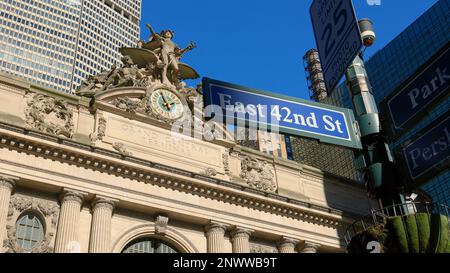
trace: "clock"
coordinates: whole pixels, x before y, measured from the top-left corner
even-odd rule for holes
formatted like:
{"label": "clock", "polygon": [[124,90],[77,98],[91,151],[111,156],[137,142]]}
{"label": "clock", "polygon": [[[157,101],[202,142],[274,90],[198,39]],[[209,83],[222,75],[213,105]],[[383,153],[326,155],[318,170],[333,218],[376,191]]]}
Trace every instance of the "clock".
{"label": "clock", "polygon": [[150,106],[153,112],[158,116],[164,119],[171,120],[175,120],[179,119],[183,117],[186,104],[182,100],[177,94],[170,90],[163,88],[157,88],[152,91],[149,97]]}

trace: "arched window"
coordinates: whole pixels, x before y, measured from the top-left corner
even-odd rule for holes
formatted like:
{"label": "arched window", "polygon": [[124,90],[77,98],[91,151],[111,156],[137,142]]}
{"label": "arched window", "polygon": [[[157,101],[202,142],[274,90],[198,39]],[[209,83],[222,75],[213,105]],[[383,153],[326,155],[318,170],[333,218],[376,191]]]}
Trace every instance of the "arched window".
{"label": "arched window", "polygon": [[39,246],[43,240],[44,236],[44,227],[41,221],[37,215],[33,212],[29,212],[22,215],[18,220],[16,224],[16,233],[17,243],[19,247],[26,251],[30,251],[34,248]]}
{"label": "arched window", "polygon": [[162,241],[156,239],[150,238],[146,238],[142,239],[134,240],[126,246],[122,252],[123,253],[178,253],[178,251],[174,248],[170,246],[166,243]]}

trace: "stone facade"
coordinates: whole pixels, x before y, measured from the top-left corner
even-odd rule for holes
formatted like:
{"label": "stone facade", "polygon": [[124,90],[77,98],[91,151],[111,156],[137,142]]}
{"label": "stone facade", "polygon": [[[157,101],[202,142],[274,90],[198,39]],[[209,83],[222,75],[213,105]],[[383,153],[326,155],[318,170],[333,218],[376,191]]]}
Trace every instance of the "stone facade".
{"label": "stone facade", "polygon": [[137,87],[118,88],[97,93],[92,97],[71,96],[48,90],[2,74],[0,78],[0,200],[0,238],[3,242],[1,252],[22,252],[15,231],[18,219],[31,210],[43,223],[43,238],[30,252],[121,252],[135,239],[154,238],[164,242],[179,252],[240,252],[268,253],[283,252],[343,252],[345,247],[343,234],[347,225],[365,214],[376,205],[367,199],[365,189],[311,167],[272,157],[240,146],[229,140],[202,141],[191,138],[179,138],[171,133],[169,124],[139,110],[131,111],[114,102],[129,98],[140,101],[145,97],[146,89]]}

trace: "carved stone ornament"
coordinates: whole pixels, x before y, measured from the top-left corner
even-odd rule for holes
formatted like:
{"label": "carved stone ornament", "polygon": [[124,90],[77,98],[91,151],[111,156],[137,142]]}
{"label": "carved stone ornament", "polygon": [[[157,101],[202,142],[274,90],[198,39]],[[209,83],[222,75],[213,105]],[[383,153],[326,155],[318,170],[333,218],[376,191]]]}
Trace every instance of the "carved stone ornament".
{"label": "carved stone ornament", "polygon": [[166,231],[168,224],[169,218],[166,216],[160,215],[156,217],[155,226],[155,233],[158,234],[163,234],[163,236],[166,232]]}
{"label": "carved stone ornament", "polygon": [[118,51],[123,55],[121,66],[113,65],[110,70],[101,73],[95,76],[91,76],[84,82],[76,92],[77,95],[89,97],[95,96],[95,93],[111,89],[122,87],[148,87],[155,84],[164,84],[180,90],[186,89],[189,93],[194,88],[186,88],[183,80],[196,79],[200,77],[198,73],[190,66],[184,63],[180,62],[184,54],[196,47],[194,42],[191,42],[186,48],[182,49],[172,40],[175,32],[168,30],[164,30],[157,34],[152,30],[152,34],[148,42],[140,41],[135,48],[122,48]]}
{"label": "carved stone ornament", "polygon": [[217,171],[213,168],[207,168],[207,169],[199,173],[202,175],[206,176],[213,177],[217,175]]}
{"label": "carved stone ornament", "polygon": [[91,134],[90,137],[91,141],[91,145],[95,145],[95,143],[99,140],[103,140],[103,138],[106,134],[106,126],[107,122],[106,119],[102,116],[101,115],[98,119],[98,121],[97,132]]}
{"label": "carved stone ornament", "polygon": [[97,197],[99,198],[95,198],[91,203],[92,212],[98,209],[104,208],[112,212],[116,206],[117,201],[112,200],[107,198]]}
{"label": "carved stone ornament", "polygon": [[250,253],[278,253],[278,250],[275,248],[273,248],[268,246],[264,246],[251,244],[250,247]]}
{"label": "carved stone ornament", "polygon": [[64,100],[58,99],[40,94],[32,94],[28,96],[27,108],[25,110],[26,127],[35,129],[43,132],[65,137],[72,138],[74,132],[73,115],[72,111]]}
{"label": "carved stone ornament", "polygon": [[14,188],[16,184],[15,179],[6,176],[0,175],[0,188],[6,188],[10,190],[8,191],[13,191]]}
{"label": "carved stone ornament", "polygon": [[[7,221],[11,221],[15,211],[21,213],[28,209],[40,212],[46,219],[50,218],[51,228],[52,230],[56,230],[57,221],[60,209],[58,205],[50,202],[26,197],[12,196],[10,202]],[[16,229],[15,225],[7,225],[7,238],[4,240],[3,245],[6,249],[6,253],[22,253],[26,252],[37,253],[53,253],[53,248],[50,244],[54,236],[54,232],[50,232],[48,227],[43,240],[38,246],[29,251],[24,250],[17,244]]]}
{"label": "carved stone ornament", "polygon": [[222,154],[222,157],[224,169],[226,175],[230,175],[231,171],[230,173],[229,159],[229,155],[227,154]]}
{"label": "carved stone ornament", "polygon": [[136,98],[122,97],[118,97],[110,102],[110,104],[111,104],[123,111],[129,112],[134,114],[139,113],[147,115],[152,115],[152,112],[147,102],[148,102],[146,98]]}
{"label": "carved stone ornament", "polygon": [[117,142],[115,143],[111,146],[121,154],[124,156],[132,156],[132,153],[126,150],[126,148],[124,144],[119,142]]}
{"label": "carved stone ornament", "polygon": [[242,158],[241,165],[241,172],[240,176],[248,185],[250,187],[270,192],[276,192],[277,186],[274,180],[274,176],[273,167],[266,162],[252,157],[246,157]]}
{"label": "carved stone ornament", "polygon": [[15,226],[8,225],[7,228],[7,239],[4,240],[3,245],[6,249],[5,253],[53,253],[54,249],[50,244],[51,241],[54,236],[54,233],[49,233],[47,234],[39,245],[31,250],[32,251],[27,251],[21,248],[17,243],[16,230]]}

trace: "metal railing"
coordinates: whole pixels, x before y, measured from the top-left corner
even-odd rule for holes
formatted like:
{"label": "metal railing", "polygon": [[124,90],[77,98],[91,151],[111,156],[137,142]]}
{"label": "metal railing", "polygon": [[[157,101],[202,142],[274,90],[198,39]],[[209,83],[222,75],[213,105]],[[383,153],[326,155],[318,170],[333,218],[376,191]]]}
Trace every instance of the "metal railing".
{"label": "metal railing", "polygon": [[395,205],[376,210],[372,209],[371,213],[356,221],[346,228],[345,239],[347,245],[349,244],[353,237],[357,234],[370,228],[384,223],[387,218],[393,217],[410,215],[419,213],[436,214],[446,215],[449,220],[450,225],[450,207],[442,204],[433,203],[411,202],[407,202],[407,203]]}

